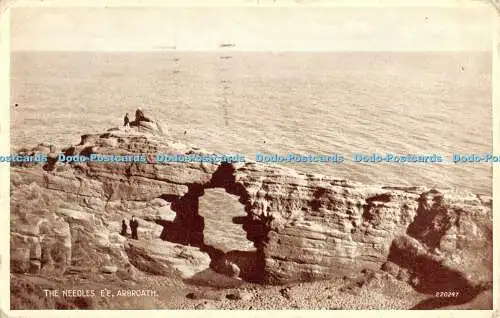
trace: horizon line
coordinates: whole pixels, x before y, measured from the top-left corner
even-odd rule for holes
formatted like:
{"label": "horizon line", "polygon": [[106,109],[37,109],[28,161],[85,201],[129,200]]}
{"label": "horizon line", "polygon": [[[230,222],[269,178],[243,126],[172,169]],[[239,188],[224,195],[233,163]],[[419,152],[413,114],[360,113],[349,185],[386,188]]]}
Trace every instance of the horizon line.
{"label": "horizon line", "polygon": [[209,49],[158,49],[136,50],[38,50],[16,49],[11,49],[9,53],[89,53],[205,53],[219,53],[223,54],[238,53],[493,53],[493,49],[463,50],[346,50],[282,50],[243,50],[231,49],[233,50]]}

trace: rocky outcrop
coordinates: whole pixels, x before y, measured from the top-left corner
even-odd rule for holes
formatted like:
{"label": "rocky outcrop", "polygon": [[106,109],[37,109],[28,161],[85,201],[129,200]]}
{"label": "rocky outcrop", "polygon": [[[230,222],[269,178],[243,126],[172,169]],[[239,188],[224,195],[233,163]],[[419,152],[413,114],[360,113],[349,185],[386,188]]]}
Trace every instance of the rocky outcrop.
{"label": "rocky outcrop", "polygon": [[[96,154],[111,155],[146,155],[145,163],[103,162],[58,162],[48,171],[40,165],[13,166],[11,171],[12,202],[11,239],[13,262],[18,271],[27,271],[32,261],[50,264],[96,268],[115,266],[119,269],[128,266],[159,275],[171,274],[175,269],[186,279],[207,267],[216,268],[225,258],[239,266],[243,278],[271,283],[322,279],[359,271],[364,268],[378,269],[388,260],[398,268],[405,268],[410,275],[420,278],[422,289],[431,293],[428,269],[446,268],[443,273],[445,280],[463,276],[465,284],[490,281],[492,272],[492,211],[491,198],[471,194],[412,187],[401,188],[366,185],[325,176],[300,173],[294,170],[276,165],[253,163],[212,163],[208,162],[158,163],[149,156],[157,153],[174,154],[209,155],[206,151],[180,144],[149,126],[147,133],[131,129],[118,129],[99,134],[83,135],[80,143],[62,150],[67,156]],[[238,197],[247,214],[240,222],[247,235],[240,240],[251,240],[256,248],[254,252],[243,251],[222,252],[206,244],[204,219],[199,212],[199,200],[209,188],[220,188]],[[121,220],[129,218],[133,213],[140,221],[139,243],[119,235]],[[185,246],[184,256],[179,256],[178,245]],[[111,258],[105,265],[99,262],[108,254]],[[47,151],[41,146],[26,152]],[[463,275],[452,276],[453,270]]]}
{"label": "rocky outcrop", "polygon": [[414,188],[401,188],[371,187],[322,176],[302,175],[295,172],[251,165],[236,170],[236,181],[245,187],[248,196],[250,214],[255,219],[265,222],[267,234],[264,239],[265,269],[268,280],[283,281],[327,277],[344,272],[358,271],[364,268],[379,268],[389,254],[394,239],[406,235],[413,237],[435,253],[440,253],[455,268],[461,267],[464,272],[472,271],[478,280],[491,280],[491,226],[492,222],[491,201],[471,194],[444,192]]}

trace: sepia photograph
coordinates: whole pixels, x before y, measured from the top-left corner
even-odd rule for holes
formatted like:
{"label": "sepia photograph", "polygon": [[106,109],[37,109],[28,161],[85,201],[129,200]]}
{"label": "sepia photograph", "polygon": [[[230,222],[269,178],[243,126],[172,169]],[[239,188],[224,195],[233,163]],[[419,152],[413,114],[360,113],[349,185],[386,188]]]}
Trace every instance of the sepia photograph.
{"label": "sepia photograph", "polygon": [[238,309],[243,310],[404,310],[420,309],[493,310],[493,168],[500,160],[493,147],[493,64],[496,6],[486,1],[437,1],[423,5],[382,5],[380,0],[334,6],[283,0],[233,1],[236,5],[116,6],[14,6],[8,9],[10,33],[10,149],[0,155],[0,162],[10,168],[10,255],[10,310]]}

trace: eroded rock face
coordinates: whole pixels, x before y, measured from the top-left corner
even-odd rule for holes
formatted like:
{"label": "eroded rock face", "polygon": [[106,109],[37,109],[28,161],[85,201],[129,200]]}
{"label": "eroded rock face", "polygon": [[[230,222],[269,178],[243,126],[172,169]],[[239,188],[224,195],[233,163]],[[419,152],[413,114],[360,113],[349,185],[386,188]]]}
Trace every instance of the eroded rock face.
{"label": "eroded rock face", "polygon": [[266,223],[269,230],[264,247],[266,279],[279,282],[298,279],[326,278],[344,272],[358,271],[364,268],[378,269],[387,258],[394,239],[407,234],[430,249],[434,253],[438,253],[454,268],[461,267],[479,280],[490,280],[492,259],[491,248],[492,218],[490,200],[465,193],[442,192],[415,188],[400,189],[366,186],[322,176],[299,175],[292,171],[262,171],[258,165],[248,165],[236,171],[236,179],[247,191],[252,216]]}
{"label": "eroded rock face", "polygon": [[[424,257],[464,274],[469,281],[491,281],[492,262],[491,253],[492,218],[490,198],[468,194],[416,188],[401,188],[370,186],[325,176],[304,174],[284,167],[247,162],[229,164],[207,163],[159,163],[149,160],[145,163],[104,163],[100,162],[68,163],[57,162],[49,172],[40,165],[13,166],[11,171],[12,201],[11,241],[19,271],[27,271],[29,261],[40,261],[43,273],[44,264],[106,268],[106,272],[117,272],[130,265],[143,271],[164,275],[177,271],[184,279],[227,258],[237,264],[243,276],[271,283],[321,279],[358,271],[364,268],[377,269],[388,260],[424,279],[422,269],[412,267],[410,260],[421,258],[420,249],[425,250]],[[256,252],[233,251],[225,254],[208,247],[204,235],[204,220],[198,212],[198,202],[207,188],[222,188],[239,198],[248,214],[242,224],[247,236],[240,239],[253,241]],[[105,154],[109,155],[196,154],[203,155],[207,152],[180,144],[162,134],[139,132],[133,129],[119,129],[82,137],[81,143],[62,150],[67,155]],[[132,214],[140,221],[139,243],[118,235],[122,219],[128,220]],[[183,259],[177,252],[179,244],[187,246]],[[43,147],[37,147],[34,151],[48,151]]]}

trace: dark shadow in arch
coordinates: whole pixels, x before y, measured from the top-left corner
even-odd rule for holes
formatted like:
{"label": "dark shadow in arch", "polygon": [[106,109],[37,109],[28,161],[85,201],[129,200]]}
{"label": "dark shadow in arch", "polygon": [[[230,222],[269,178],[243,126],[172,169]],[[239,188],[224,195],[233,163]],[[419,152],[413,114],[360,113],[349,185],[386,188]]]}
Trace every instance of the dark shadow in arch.
{"label": "dark shadow in arch", "polygon": [[243,187],[235,182],[233,165],[228,163],[221,163],[212,176],[211,180],[206,184],[193,183],[188,185],[188,191],[184,196],[164,195],[159,197],[171,203],[171,208],[176,214],[174,221],[156,221],[164,228],[159,238],[170,242],[197,247],[202,251],[207,253],[211,259],[210,268],[219,273],[224,273],[223,262],[227,260],[237,265],[240,270],[240,277],[245,281],[257,283],[263,282],[265,263],[263,249],[263,245],[267,238],[268,229],[263,223],[248,216],[232,218],[234,223],[241,224],[247,234],[246,238],[254,243],[257,251],[232,251],[225,253],[221,250],[204,243],[204,219],[199,213],[199,198],[204,195],[205,189],[218,188],[224,188],[229,194],[238,195],[240,203],[245,204],[245,210],[248,214],[250,208],[248,204],[249,199]]}

